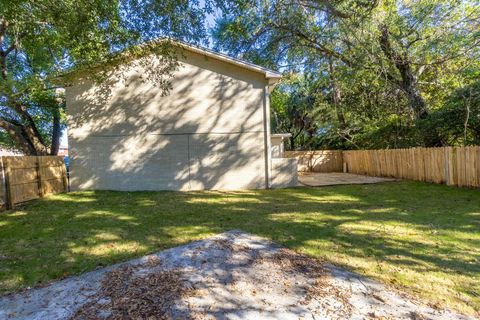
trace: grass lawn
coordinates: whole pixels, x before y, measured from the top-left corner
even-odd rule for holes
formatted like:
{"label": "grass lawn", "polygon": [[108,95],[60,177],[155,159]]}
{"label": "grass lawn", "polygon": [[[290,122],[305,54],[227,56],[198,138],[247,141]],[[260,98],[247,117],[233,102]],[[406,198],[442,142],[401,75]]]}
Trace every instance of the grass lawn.
{"label": "grass lawn", "polygon": [[0,292],[4,293],[94,269],[232,229],[239,229],[267,237],[294,249],[326,260],[380,280],[440,306],[448,306],[465,313],[474,314],[480,310],[480,191],[412,182],[384,184],[235,192],[110,192],[106,191],[84,192],[56,195],[32,202],[17,210],[0,213]]}

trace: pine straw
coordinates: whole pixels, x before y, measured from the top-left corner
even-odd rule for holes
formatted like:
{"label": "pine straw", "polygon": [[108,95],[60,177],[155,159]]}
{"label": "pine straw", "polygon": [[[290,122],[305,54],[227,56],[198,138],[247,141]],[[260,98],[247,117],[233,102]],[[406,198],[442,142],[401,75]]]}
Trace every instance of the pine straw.
{"label": "pine straw", "polygon": [[330,297],[334,297],[336,301],[341,303],[341,310],[335,310],[344,317],[348,317],[352,312],[352,306],[349,301],[351,294],[350,292],[331,283],[331,274],[325,267],[323,261],[310,257],[306,255],[300,254],[288,249],[281,249],[271,257],[266,259],[264,258],[258,260],[261,262],[267,260],[279,266],[283,272],[299,273],[303,274],[309,278],[315,279],[314,284],[308,287],[305,297],[301,302],[301,304],[305,305],[309,304],[312,300],[319,300]]}
{"label": "pine straw", "polygon": [[224,239],[213,242],[222,249],[228,249],[233,252],[248,252],[251,256],[250,262],[259,264],[266,263],[271,263],[277,266],[283,272],[297,274],[302,274],[308,278],[315,279],[313,285],[308,287],[305,297],[300,303],[307,306],[313,299],[320,300],[324,298],[332,297],[341,304],[341,310],[335,310],[343,317],[348,317],[352,312],[352,306],[349,301],[352,292],[340,287],[336,286],[331,283],[331,274],[329,270],[325,268],[325,262],[317,258],[315,258],[284,248],[279,249],[276,253],[270,256],[259,255],[259,251],[242,245],[234,244]]}
{"label": "pine straw", "polygon": [[[186,281],[182,279],[182,273],[177,270],[164,270],[159,267],[160,261],[153,259],[148,259],[147,263],[141,267],[155,268],[159,270],[142,273],[136,272],[140,268],[125,265],[108,273],[103,280],[101,288],[93,301],[82,306],[73,316],[71,320],[98,319],[171,319],[178,318],[179,314],[174,314],[176,304],[186,298],[197,294],[196,290]],[[256,250],[240,245],[233,245],[227,241],[215,241],[215,245],[231,252],[249,252],[252,256],[250,261],[252,265],[259,264],[273,264],[272,268],[277,268],[288,275],[302,274],[308,278],[315,279],[313,285],[308,287],[304,298],[300,303],[306,305],[314,300],[320,301],[325,298],[333,298],[341,303],[340,310],[336,310],[336,314],[340,313],[347,318],[351,313],[351,306],[348,301],[349,293],[333,285],[330,281],[330,273],[324,266],[322,261],[295,252],[287,249],[281,249],[272,255],[262,255]],[[181,318],[202,319],[202,312],[193,312],[182,314]],[[269,286],[267,278],[266,282],[258,285]]]}
{"label": "pine straw", "polygon": [[181,278],[181,273],[178,271],[167,271],[163,270],[138,276],[134,274],[136,268],[126,264],[125,266],[109,272],[103,280],[101,290],[97,295],[95,301],[88,303],[80,308],[71,319],[80,320],[89,319],[170,319],[174,318],[173,313],[173,308],[178,300],[193,290]]}

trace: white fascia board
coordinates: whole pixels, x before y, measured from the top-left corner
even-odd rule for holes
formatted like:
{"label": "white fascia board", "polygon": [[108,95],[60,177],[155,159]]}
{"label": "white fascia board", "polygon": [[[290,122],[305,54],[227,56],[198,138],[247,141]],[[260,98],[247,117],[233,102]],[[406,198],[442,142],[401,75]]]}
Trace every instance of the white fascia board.
{"label": "white fascia board", "polygon": [[279,81],[282,77],[281,73],[247,62],[240,59],[231,57],[227,55],[209,50],[209,49],[197,47],[183,42],[182,41],[174,40],[177,44],[187,50],[208,56],[218,60],[233,64],[246,69],[260,73],[264,74],[266,79],[269,79],[269,83],[275,83]]}

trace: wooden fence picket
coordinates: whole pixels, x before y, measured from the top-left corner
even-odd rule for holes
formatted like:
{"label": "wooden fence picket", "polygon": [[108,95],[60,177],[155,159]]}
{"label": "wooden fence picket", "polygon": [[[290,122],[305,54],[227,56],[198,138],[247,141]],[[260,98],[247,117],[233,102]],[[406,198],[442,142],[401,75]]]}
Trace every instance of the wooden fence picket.
{"label": "wooden fence picket", "polygon": [[466,147],[415,148],[403,149],[375,150],[351,150],[347,151],[329,150],[285,152],[287,157],[297,157],[301,163],[308,163],[308,166],[304,166],[303,171],[326,172],[347,172],[365,175],[390,177],[459,186],[480,187],[480,146]]}
{"label": "wooden fence picket", "polygon": [[343,158],[348,172],[352,173],[376,176],[382,176],[437,183],[443,183],[450,185],[473,187],[480,187],[480,146],[467,147],[415,148],[405,149],[371,150],[345,151]]}

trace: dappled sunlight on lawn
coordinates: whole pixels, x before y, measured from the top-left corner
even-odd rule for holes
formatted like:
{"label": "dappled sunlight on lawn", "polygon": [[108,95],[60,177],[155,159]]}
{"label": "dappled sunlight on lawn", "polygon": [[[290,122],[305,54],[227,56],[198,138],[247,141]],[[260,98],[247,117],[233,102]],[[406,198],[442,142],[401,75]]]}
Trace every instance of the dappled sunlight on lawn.
{"label": "dappled sunlight on lawn", "polygon": [[140,252],[145,252],[147,247],[136,241],[107,241],[104,243],[77,245],[76,243],[72,243],[66,244],[70,247],[70,251],[74,256],[78,254],[83,255],[98,256],[96,257],[109,256],[114,255],[119,253],[124,254],[132,254]]}
{"label": "dappled sunlight on lawn", "polygon": [[74,219],[88,219],[104,217],[109,217],[117,220],[126,221],[136,221],[137,219],[131,215],[115,213],[115,212],[103,210],[94,210],[96,211],[84,212],[83,212],[74,216]]}
{"label": "dappled sunlight on lawn", "polygon": [[[49,200],[51,200],[61,202],[75,203],[88,202],[95,202],[99,200],[95,197],[96,192],[94,191],[80,191],[75,193],[76,196],[72,197],[68,196],[67,198],[64,194],[55,194],[49,195]],[[38,200],[42,202],[42,199]]]}
{"label": "dappled sunlight on lawn", "polygon": [[350,221],[357,221],[359,217],[351,216],[340,216],[330,215],[326,213],[321,212],[303,213],[295,212],[290,213],[274,213],[270,215],[269,220],[276,222],[285,222],[291,224],[295,223],[302,224],[305,228],[318,227],[325,227],[329,228],[333,224],[341,225]]}
{"label": "dappled sunlight on lawn", "polygon": [[4,215],[9,218],[22,217],[27,215],[27,212],[21,211],[16,211],[10,212],[11,211],[4,213],[1,214]]}
{"label": "dappled sunlight on lawn", "polygon": [[342,202],[340,203],[349,202],[360,202],[361,200],[360,198],[345,194],[327,193],[320,196],[315,196],[308,194],[296,192],[291,192],[290,196],[295,197],[300,201],[304,201],[320,203],[335,203]]}
{"label": "dappled sunlight on lawn", "polygon": [[[467,215],[471,216],[475,216],[480,218],[480,210],[479,212],[475,212],[467,213]],[[480,228],[480,220],[479,221],[478,219],[477,224]]]}
{"label": "dappled sunlight on lawn", "polygon": [[382,237],[386,240],[394,238],[412,237],[416,237],[421,235],[421,231],[417,230],[410,225],[409,224],[395,223],[386,224],[382,221],[377,222],[357,220],[353,223],[346,223],[337,227],[345,233],[350,233],[358,235],[373,235],[378,237]]}
{"label": "dappled sunlight on lawn", "polygon": [[99,231],[98,233],[92,236],[92,240],[93,242],[100,241],[119,241],[121,240],[121,236],[117,234],[111,232],[103,231]]}
{"label": "dappled sunlight on lawn", "polygon": [[[161,234],[165,236],[165,235],[170,237],[174,239],[180,243],[184,241],[190,241],[194,239],[198,239],[212,235],[215,233],[210,228],[203,226],[194,226],[188,225],[190,226],[180,226],[176,227],[174,226],[166,227],[162,227],[161,230],[162,230]],[[156,236],[156,239],[161,241],[162,239]]]}
{"label": "dappled sunlight on lawn", "polygon": [[369,212],[372,213],[394,213],[396,214],[398,209],[393,207],[381,207],[379,208],[373,208],[369,209]]}
{"label": "dappled sunlight on lawn", "polygon": [[241,196],[233,194],[235,195],[227,195],[226,197],[216,198],[209,198],[208,196],[198,197],[194,197],[189,199],[185,202],[192,204],[202,203],[209,204],[220,204],[235,203],[239,203],[246,204],[244,203],[266,204],[270,202],[264,201],[258,197]]}
{"label": "dappled sunlight on lawn", "polygon": [[144,207],[148,206],[152,206],[156,205],[156,202],[152,200],[148,199],[141,199],[137,201],[136,200],[136,205],[139,206],[144,206]]}
{"label": "dappled sunlight on lawn", "polygon": [[0,289],[5,292],[94,269],[230,230],[239,229],[271,239],[291,248],[326,260],[401,288],[412,294],[471,313],[480,307],[480,297],[474,292],[480,292],[480,196],[477,190],[458,189],[412,182],[401,182],[375,185],[345,186],[318,188],[295,188],[278,190],[181,192],[128,192],[94,191],[60,194],[29,203],[16,211],[0,214]]}

